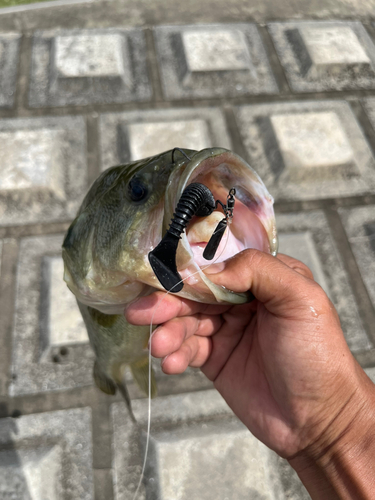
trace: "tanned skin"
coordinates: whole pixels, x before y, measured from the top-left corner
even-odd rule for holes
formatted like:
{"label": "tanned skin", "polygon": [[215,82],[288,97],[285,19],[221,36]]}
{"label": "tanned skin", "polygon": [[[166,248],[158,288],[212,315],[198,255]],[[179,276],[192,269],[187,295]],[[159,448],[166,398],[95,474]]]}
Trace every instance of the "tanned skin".
{"label": "tanned skin", "polygon": [[163,299],[163,305],[157,309],[153,322],[159,325],[152,338],[152,356],[162,359],[162,370],[168,374],[182,373],[188,366],[198,367],[210,379],[235,413],[256,437],[290,463],[298,474],[313,500],[356,499],[375,499],[375,387],[351,354],[344,337],[336,310],[324,291],[313,279],[311,271],[301,262],[281,254],[276,258],[255,250],[246,250],[226,262],[208,269],[211,281],[237,292],[251,291],[256,299],[247,304],[231,306],[202,304],[159,292],[140,299],[129,306],[125,313],[128,321],[138,325],[149,324],[156,305]]}

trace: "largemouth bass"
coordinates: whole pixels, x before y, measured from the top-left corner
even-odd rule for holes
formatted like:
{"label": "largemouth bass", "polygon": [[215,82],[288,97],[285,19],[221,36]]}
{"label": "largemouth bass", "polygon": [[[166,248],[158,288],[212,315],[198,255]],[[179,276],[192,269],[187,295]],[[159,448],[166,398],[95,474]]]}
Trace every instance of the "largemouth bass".
{"label": "largemouth bass", "polygon": [[[124,305],[157,289],[163,289],[150,266],[148,255],[158,244],[167,230],[177,204],[186,187],[193,183],[201,183],[210,189],[215,199],[225,201],[231,188],[235,188],[236,198],[233,220],[216,253],[220,262],[247,248],[255,248],[275,255],[277,251],[277,237],[272,198],[257,173],[239,156],[223,148],[211,148],[200,151],[174,149],[153,157],[110,168],[101,174],[91,187],[65,237],[62,252],[65,266],[64,279],[76,298],[88,331],[90,342],[95,352],[94,379],[97,386],[106,393],[113,394],[119,389],[130,407],[130,402],[124,382],[124,370],[127,364],[141,389],[148,394],[148,359],[147,346],[150,328],[128,324],[123,315]],[[185,281],[179,296],[206,303],[226,303],[237,304],[246,302],[247,296],[216,285],[204,274],[204,268],[210,263],[201,255],[223,213],[219,206],[208,217],[194,217],[188,225],[178,244],[176,259],[178,272]],[[153,376],[151,393],[155,395],[156,387]]]}

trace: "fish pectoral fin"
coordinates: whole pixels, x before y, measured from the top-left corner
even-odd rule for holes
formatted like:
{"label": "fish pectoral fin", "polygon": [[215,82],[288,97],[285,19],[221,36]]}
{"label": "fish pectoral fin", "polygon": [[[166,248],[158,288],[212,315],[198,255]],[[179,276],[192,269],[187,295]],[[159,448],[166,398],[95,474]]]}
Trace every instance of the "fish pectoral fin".
{"label": "fish pectoral fin", "polygon": [[[133,376],[135,380],[144,393],[148,396],[149,388],[149,361],[148,356],[130,364],[130,368]],[[153,369],[151,368],[151,398],[155,397],[157,392],[157,386]]]}
{"label": "fish pectoral fin", "polygon": [[116,392],[116,385],[114,381],[113,381],[106,375],[103,372],[99,367],[97,361],[95,361],[93,371],[93,375],[96,386],[103,392],[109,395],[114,395]]}

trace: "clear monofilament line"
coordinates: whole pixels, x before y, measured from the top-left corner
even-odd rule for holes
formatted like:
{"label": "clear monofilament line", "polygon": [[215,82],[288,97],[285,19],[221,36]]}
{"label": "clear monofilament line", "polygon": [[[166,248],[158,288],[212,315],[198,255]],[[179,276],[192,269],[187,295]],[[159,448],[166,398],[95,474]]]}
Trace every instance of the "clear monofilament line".
{"label": "clear monofilament line", "polygon": [[[136,500],[137,495],[139,491],[143,479],[146,466],[149,446],[150,437],[151,417],[151,380],[152,366],[151,345],[152,337],[154,333],[152,330],[153,325],[153,321],[156,313],[160,306],[168,295],[172,292],[173,288],[166,292],[163,298],[156,306],[154,310],[151,318],[150,329],[150,335],[148,347],[149,349],[149,356],[148,391],[148,410],[147,429],[147,433],[145,451],[143,464],[139,481],[134,495],[133,500]],[[213,265],[222,255],[225,251],[229,238],[229,228],[231,219],[228,225],[228,230],[225,231],[226,235],[225,243],[222,250],[216,258],[211,263],[186,277],[179,282],[178,284],[205,270],[209,267]]]}

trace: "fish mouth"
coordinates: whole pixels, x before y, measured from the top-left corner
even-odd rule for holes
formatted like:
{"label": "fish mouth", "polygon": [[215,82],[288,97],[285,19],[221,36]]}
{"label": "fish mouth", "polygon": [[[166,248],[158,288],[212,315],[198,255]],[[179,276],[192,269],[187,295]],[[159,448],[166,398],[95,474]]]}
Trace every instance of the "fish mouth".
{"label": "fish mouth", "polygon": [[[273,200],[259,176],[245,161],[233,152],[220,148],[209,148],[194,154],[189,162],[172,172],[166,191],[163,234],[167,229],[177,204],[183,192],[190,183],[201,183],[208,187],[216,200],[220,200],[223,204],[227,204],[227,197],[231,188],[236,189],[233,218],[228,226],[212,261],[208,261],[203,257],[203,253],[217,225],[225,216],[220,204],[211,215],[204,217],[193,217],[181,237],[176,256],[177,267],[181,276],[184,280],[184,290],[178,294],[197,300],[197,293],[205,295],[205,290],[215,297],[217,302],[245,302],[244,294],[236,294],[213,284],[204,272],[211,264],[219,264],[246,249],[253,248],[276,256],[278,243],[273,206]],[[200,297],[199,300],[207,301],[207,297]]]}

